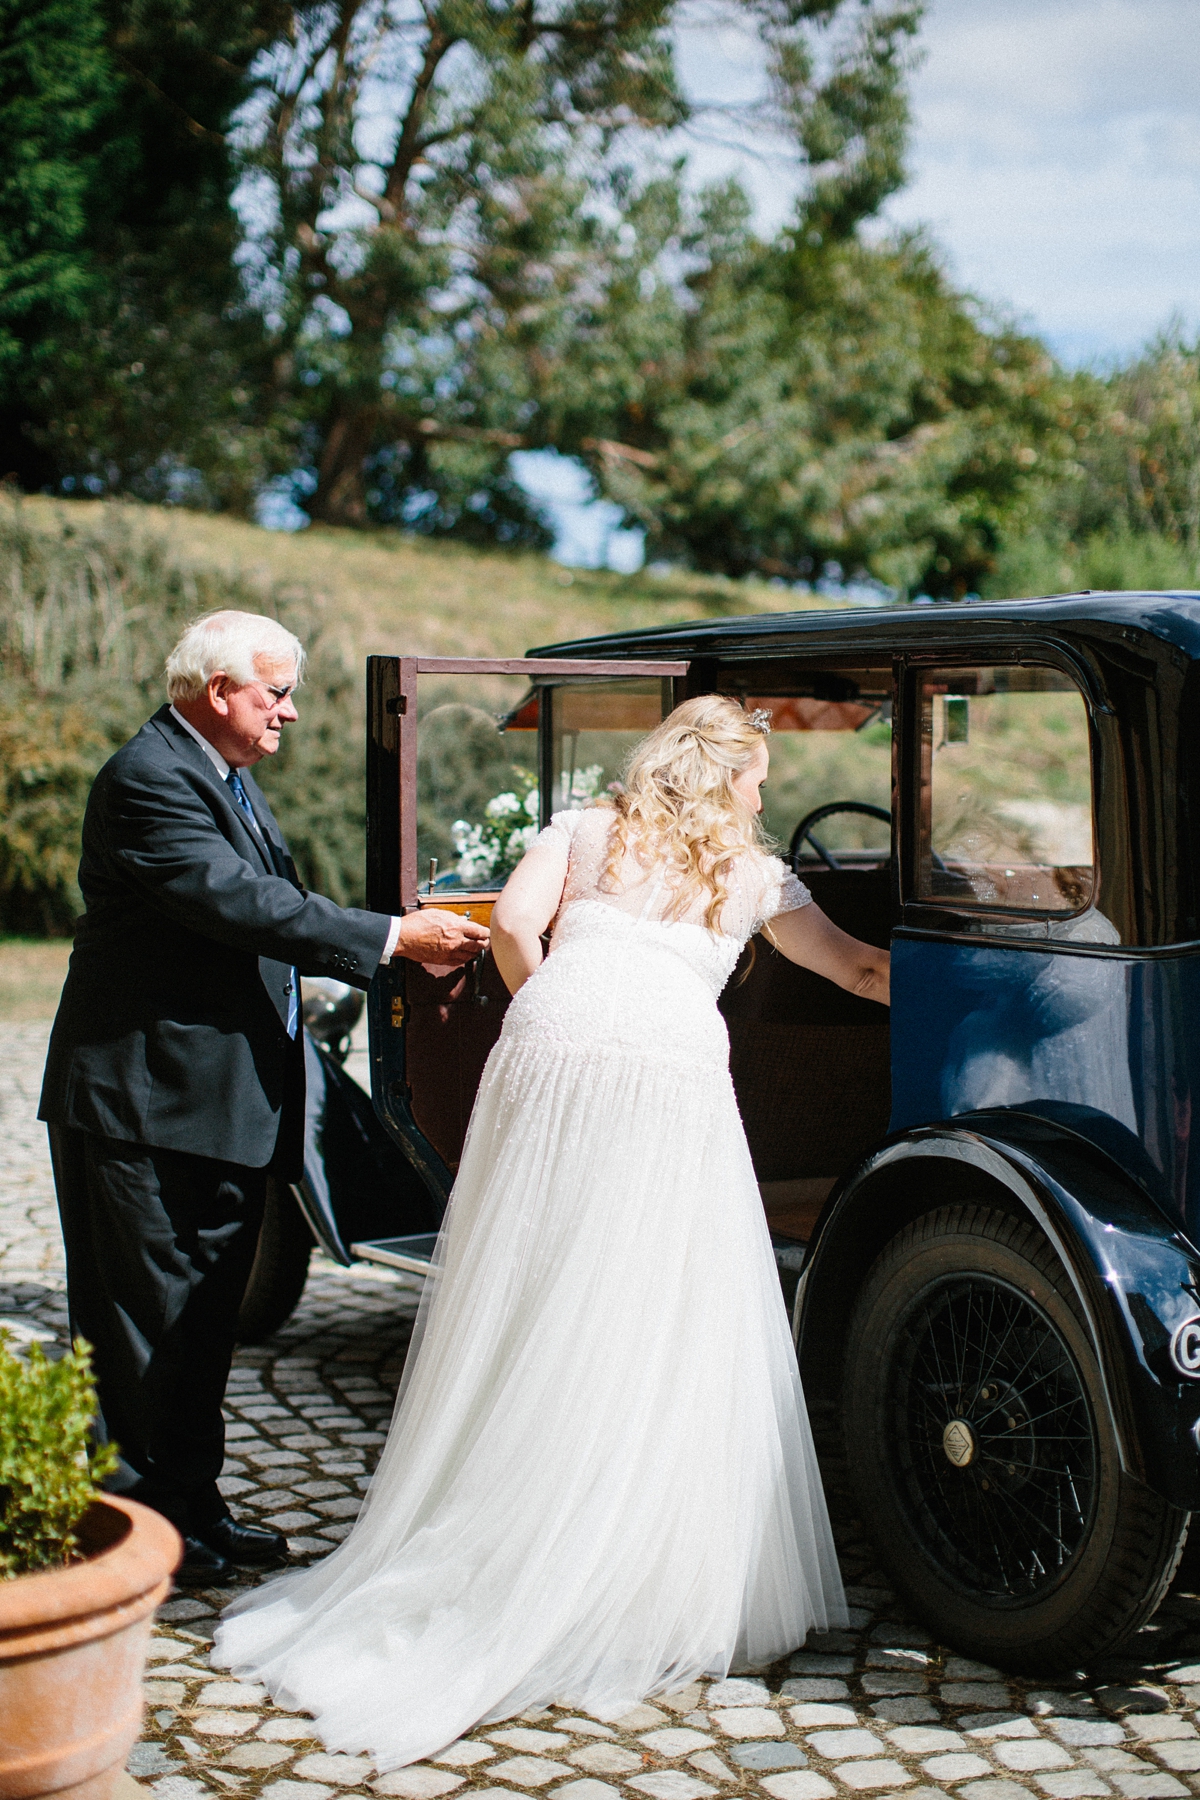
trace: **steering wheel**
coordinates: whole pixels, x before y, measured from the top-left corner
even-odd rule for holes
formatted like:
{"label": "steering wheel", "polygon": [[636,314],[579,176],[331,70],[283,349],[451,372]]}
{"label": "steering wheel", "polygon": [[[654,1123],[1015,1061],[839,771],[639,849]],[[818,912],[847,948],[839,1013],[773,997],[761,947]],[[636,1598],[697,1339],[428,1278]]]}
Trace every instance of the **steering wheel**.
{"label": "steering wheel", "polygon": [[792,835],[788,859],[794,872],[798,872],[800,852],[806,839],[830,870],[840,870],[841,864],[813,833],[813,827],[828,817],[841,813],[853,813],[882,821],[891,827],[891,811],[874,804],[850,800],[828,803],[812,810],[802,818]]}

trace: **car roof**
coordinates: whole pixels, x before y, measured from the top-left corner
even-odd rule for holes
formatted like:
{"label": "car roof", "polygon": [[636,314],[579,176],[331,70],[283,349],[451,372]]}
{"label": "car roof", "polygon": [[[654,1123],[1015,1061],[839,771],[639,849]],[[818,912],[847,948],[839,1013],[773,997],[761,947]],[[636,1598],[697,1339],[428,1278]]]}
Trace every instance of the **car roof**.
{"label": "car roof", "polygon": [[710,619],[564,641],[530,650],[529,656],[691,659],[701,657],[741,660],[790,651],[880,653],[953,643],[958,649],[1003,639],[1007,644],[1053,640],[1111,642],[1115,637],[1138,638],[1146,634],[1200,662],[1200,593],[1193,591],[1147,592],[1110,591],[997,601],[797,610]]}

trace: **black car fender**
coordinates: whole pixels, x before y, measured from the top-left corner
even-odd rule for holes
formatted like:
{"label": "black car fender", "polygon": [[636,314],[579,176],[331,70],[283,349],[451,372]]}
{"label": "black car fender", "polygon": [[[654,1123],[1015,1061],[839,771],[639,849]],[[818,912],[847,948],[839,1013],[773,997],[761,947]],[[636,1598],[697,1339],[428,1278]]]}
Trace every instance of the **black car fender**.
{"label": "black car fender", "polygon": [[1140,1179],[1085,1137],[1028,1111],[1008,1108],[966,1115],[895,1136],[836,1185],[816,1225],[796,1300],[793,1329],[809,1406],[838,1409],[843,1358],[855,1297],[874,1258],[907,1222],[945,1205],[982,1202],[1011,1207],[1035,1221],[1057,1254],[1076,1294],[1098,1356],[1104,1393],[1098,1397],[1109,1415],[1125,1471],[1182,1510],[1200,1510],[1200,1252]]}

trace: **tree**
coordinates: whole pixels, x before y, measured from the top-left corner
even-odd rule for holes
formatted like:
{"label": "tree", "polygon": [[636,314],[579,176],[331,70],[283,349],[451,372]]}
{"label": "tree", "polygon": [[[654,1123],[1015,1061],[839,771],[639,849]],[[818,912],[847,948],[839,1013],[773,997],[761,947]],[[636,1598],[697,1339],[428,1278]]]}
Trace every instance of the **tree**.
{"label": "tree", "polygon": [[1021,533],[1009,532],[986,590],[995,593],[1122,589],[1191,589],[1200,581],[1200,343],[1192,341],[1173,322],[1126,362],[1107,371],[1083,370],[1061,379],[1068,455],[1050,466],[1032,494]]}
{"label": "tree", "polygon": [[45,365],[67,332],[78,328],[94,295],[94,280],[85,245],[89,204],[99,176],[94,129],[116,87],[116,74],[103,42],[104,28],[98,6],[85,0],[0,0],[0,135],[7,149],[0,177],[0,478],[13,475],[33,485],[50,473],[50,463],[22,431],[30,359]]}
{"label": "tree", "polygon": [[952,596],[979,589],[1002,539],[1069,451],[1067,388],[1041,344],[998,323],[948,285],[930,249],[918,236],[870,247],[852,237],[807,243],[802,225],[766,246],[750,232],[745,197],[731,188],[706,195],[686,243],[700,263],[687,281],[694,302],[668,355],[644,363],[645,386],[626,406],[611,440],[588,449],[604,490],[647,528],[651,550],[732,575],[755,573],[810,580],[831,563],[848,575],[867,574],[901,590]]}
{"label": "tree", "polygon": [[2,299],[14,350],[8,359],[3,430],[6,463],[27,487],[85,482],[96,490],[125,487],[148,498],[176,497],[182,482],[197,496],[247,503],[260,477],[261,445],[242,441],[254,435],[253,368],[260,327],[238,304],[237,224],[229,203],[237,173],[226,131],[246,92],[246,69],[280,27],[278,0],[76,0],[35,0],[34,7],[17,7],[0,69],[14,170],[0,195],[0,252],[9,266]]}
{"label": "tree", "polygon": [[[302,418],[314,473],[309,512],[330,522],[363,523],[371,514],[462,525],[474,506],[524,529],[502,471],[510,449],[600,436],[636,374],[594,338],[634,265],[647,272],[632,215],[647,218],[646,196],[620,147],[682,124],[688,111],[677,84],[668,29],[685,10],[679,0],[333,0],[295,8],[285,36],[259,64],[256,96],[244,114],[252,208],[260,221],[251,268],[259,304],[276,337],[280,403]],[[843,232],[899,180],[904,117],[900,45],[913,32],[920,8],[863,0],[857,30],[840,30],[844,0],[741,0],[735,15],[759,31],[769,66],[772,116],[814,164],[810,231]],[[679,172],[656,180],[652,212],[679,183]],[[583,400],[577,375],[583,365],[601,384]]]}
{"label": "tree", "polygon": [[1190,343],[1177,323],[1164,330],[1124,367],[1116,369],[1104,380],[1086,374],[1078,379],[1077,471],[1068,502],[1075,535],[1098,531],[1157,534],[1186,551],[1195,568],[1200,561],[1200,340]]}
{"label": "tree", "polygon": [[[474,338],[493,336],[498,312],[540,311],[581,280],[600,225],[584,215],[590,187],[578,160],[587,152],[600,160],[613,134],[633,124],[653,129],[679,122],[684,114],[663,32],[674,0],[569,0],[543,7],[530,0],[342,0],[294,8],[288,31],[261,64],[257,103],[249,109],[251,157],[268,226],[258,238],[260,299],[277,336],[283,402],[296,404],[307,425],[316,477],[312,515],[345,524],[366,522],[373,458],[381,497],[395,484],[397,460],[413,464],[401,486],[412,492],[433,439],[450,448],[440,472],[454,489],[455,463],[469,479],[479,450],[491,461],[524,439],[529,357],[542,333],[529,327],[512,342],[513,365],[484,412],[463,405],[461,368]],[[400,101],[372,132],[369,109],[391,93]]]}

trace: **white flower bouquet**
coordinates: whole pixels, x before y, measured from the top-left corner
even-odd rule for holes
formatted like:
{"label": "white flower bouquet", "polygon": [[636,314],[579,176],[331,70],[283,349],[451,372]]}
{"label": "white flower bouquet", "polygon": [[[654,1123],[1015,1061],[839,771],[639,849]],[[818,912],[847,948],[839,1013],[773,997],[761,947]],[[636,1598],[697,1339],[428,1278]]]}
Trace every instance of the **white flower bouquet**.
{"label": "white flower bouquet", "polygon": [[[518,791],[506,791],[495,796],[486,804],[484,821],[475,824],[463,819],[453,821],[451,832],[458,858],[455,877],[464,887],[475,888],[500,884],[509,876],[539,830],[540,792],[534,775],[518,771]],[[564,807],[594,801],[603,770],[598,764],[563,774]]]}

